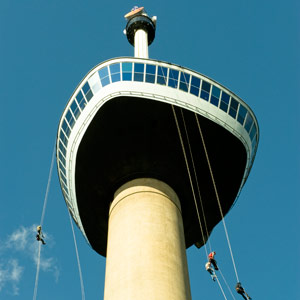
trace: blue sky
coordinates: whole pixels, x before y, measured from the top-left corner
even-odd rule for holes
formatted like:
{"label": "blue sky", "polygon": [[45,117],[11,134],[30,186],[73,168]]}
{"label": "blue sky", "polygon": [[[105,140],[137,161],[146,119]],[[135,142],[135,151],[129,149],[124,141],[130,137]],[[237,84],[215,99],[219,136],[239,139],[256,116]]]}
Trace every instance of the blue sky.
{"label": "blue sky", "polygon": [[[133,55],[133,51],[122,32],[126,24],[123,16],[135,5],[144,6],[149,14],[158,16],[156,38],[149,50],[149,57],[175,63],[192,69],[213,78],[236,93],[254,110],[260,126],[260,142],[253,168],[237,203],[225,218],[239,277],[253,299],[300,299],[299,243],[300,209],[299,201],[300,171],[299,115],[300,111],[299,85],[300,81],[300,1],[235,0],[231,1],[123,1],[105,2],[92,0],[80,1],[0,0],[0,99],[1,107],[0,130],[0,186],[1,190],[0,231],[0,299],[33,299],[38,244],[34,239],[34,228],[40,221],[59,119],[68,100],[76,86],[88,71],[100,62],[113,57]],[[81,291],[71,227],[66,207],[61,193],[55,168],[53,173],[44,223],[47,245],[43,247],[37,299],[81,299]],[[86,300],[103,298],[105,260],[90,248],[76,227],[76,233],[86,296]],[[212,282],[204,268],[206,251],[192,247],[187,250],[192,295],[193,299],[224,299],[216,283]],[[229,285],[234,288],[235,278],[223,227],[221,222],[214,228],[210,241],[217,254],[216,258]],[[223,283],[227,299],[233,298]],[[240,295],[234,294],[236,299],[242,299]]]}

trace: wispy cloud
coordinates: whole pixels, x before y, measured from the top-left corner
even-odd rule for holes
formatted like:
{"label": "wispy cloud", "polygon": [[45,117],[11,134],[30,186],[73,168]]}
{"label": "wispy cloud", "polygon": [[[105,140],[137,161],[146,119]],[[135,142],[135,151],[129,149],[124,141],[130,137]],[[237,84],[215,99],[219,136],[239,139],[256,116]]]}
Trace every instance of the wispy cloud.
{"label": "wispy cloud", "polygon": [[9,261],[4,264],[0,264],[0,292],[4,287],[4,286],[8,284],[12,286],[12,291],[13,295],[18,295],[19,293],[19,289],[17,285],[21,278],[22,273],[24,268],[20,266],[18,260],[16,259],[10,259]]}
{"label": "wispy cloud", "polygon": [[[18,284],[20,281],[25,268],[19,264],[19,261],[14,257],[18,254],[23,258],[24,256],[32,260],[32,261],[36,266],[38,263],[38,243],[35,239],[36,225],[34,224],[28,227],[21,226],[9,235],[4,242],[1,243],[1,252],[2,260],[0,260],[0,292],[6,287],[11,288],[10,293],[17,296],[19,292]],[[55,257],[47,257],[42,250],[39,265],[41,270],[45,272],[52,272],[57,283],[59,276],[59,269],[56,264],[57,264]],[[48,247],[54,244],[54,240],[52,236],[44,232],[45,239],[47,240],[47,247]]]}

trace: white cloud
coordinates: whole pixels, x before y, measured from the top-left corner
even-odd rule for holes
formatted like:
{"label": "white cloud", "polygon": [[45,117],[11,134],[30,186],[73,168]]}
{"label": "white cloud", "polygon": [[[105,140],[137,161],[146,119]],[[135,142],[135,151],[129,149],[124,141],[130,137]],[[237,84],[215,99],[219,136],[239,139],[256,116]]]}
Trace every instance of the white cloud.
{"label": "white cloud", "polygon": [[17,259],[10,259],[9,261],[4,264],[0,264],[0,291],[8,284],[12,285],[13,295],[18,295],[19,294],[19,290],[17,286],[17,285],[20,280],[24,269],[23,267],[19,265],[19,263]]}
{"label": "white cloud", "polygon": [[[2,243],[1,250],[2,258],[0,261],[0,292],[5,287],[10,287],[9,293],[16,295],[20,294],[18,284],[20,281],[25,267],[20,266],[18,260],[13,257],[17,254],[32,260],[37,267],[38,261],[38,256],[39,242],[37,242],[35,238],[36,230],[36,225],[34,224],[28,227],[21,226],[8,236],[5,242]],[[47,245],[43,246],[42,247],[39,264],[40,270],[47,272],[52,272],[56,282],[58,281],[59,275],[59,269],[56,265],[56,259],[53,257],[48,257],[44,252],[55,243],[52,236],[45,233],[44,234]]]}

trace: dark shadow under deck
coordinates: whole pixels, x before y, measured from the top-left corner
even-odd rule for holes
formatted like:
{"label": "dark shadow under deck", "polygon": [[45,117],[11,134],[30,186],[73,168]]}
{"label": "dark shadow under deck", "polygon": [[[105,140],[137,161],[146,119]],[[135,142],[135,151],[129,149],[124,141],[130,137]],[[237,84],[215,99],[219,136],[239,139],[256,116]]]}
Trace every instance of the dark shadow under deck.
{"label": "dark shadow under deck", "polygon": [[[89,126],[82,140],[77,154],[75,179],[76,183],[76,193],[80,217],[89,242],[95,251],[106,257],[106,250],[109,206],[113,199],[114,193],[118,187],[132,179],[147,177],[159,179],[170,185],[176,192],[181,202],[185,236],[186,248],[198,242],[203,245],[202,237],[194,203],[194,199],[183,153],[171,105],[149,99],[130,97],[118,97],[107,102],[98,112]],[[236,197],[242,180],[246,164],[246,150],[241,141],[232,134],[222,127],[205,118],[198,115],[199,120],[203,133],[224,215],[228,212]],[[194,113],[177,107],[176,112],[184,142],[201,218],[202,213],[191,157],[185,132],[183,118],[185,122],[191,147],[207,223],[208,231],[211,232],[213,228],[221,219],[220,213],[208,166]]]}

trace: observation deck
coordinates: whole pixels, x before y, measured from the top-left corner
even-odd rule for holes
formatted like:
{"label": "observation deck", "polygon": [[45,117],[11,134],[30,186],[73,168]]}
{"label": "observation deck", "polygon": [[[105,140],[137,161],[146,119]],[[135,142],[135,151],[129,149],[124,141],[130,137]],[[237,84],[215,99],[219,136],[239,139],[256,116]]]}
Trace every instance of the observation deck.
{"label": "observation deck", "polygon": [[[186,146],[190,143],[197,172],[203,205],[209,233],[221,219],[213,186],[195,118],[196,113],[202,129],[224,215],[230,210],[247,178],[254,160],[259,140],[259,128],[254,114],[248,105],[234,93],[215,81],[195,71],[173,64],[151,59],[132,57],[122,57],[105,61],[94,68],[86,75],[75,90],[64,111],[59,124],[57,139],[57,162],[60,183],[66,203],[73,218],[92,247],[101,255],[106,256],[107,231],[109,207],[115,191],[122,185],[130,180],[143,177],[155,178],[163,181],[174,189],[181,202],[186,247],[204,243],[199,239],[201,235],[186,166],[172,110],[172,104],[176,112]],[[190,168],[192,159],[188,157]]]}

